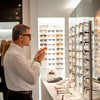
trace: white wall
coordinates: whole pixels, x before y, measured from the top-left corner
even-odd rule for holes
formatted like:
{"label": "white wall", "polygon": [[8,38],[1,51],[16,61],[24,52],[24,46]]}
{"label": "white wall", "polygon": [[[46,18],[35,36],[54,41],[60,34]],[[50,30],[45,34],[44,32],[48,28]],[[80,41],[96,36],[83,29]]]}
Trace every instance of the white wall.
{"label": "white wall", "polygon": [[[38,10],[37,5],[37,0],[23,0],[23,24],[29,25],[31,28],[32,39],[29,47],[25,47],[24,50],[24,52],[27,58],[29,59],[33,59],[35,54],[38,49],[38,32],[37,34],[38,26],[37,28],[38,24],[37,16],[38,18],[37,12],[37,8]],[[38,86],[39,88],[38,84],[39,85],[37,81],[37,84],[34,89],[33,92],[33,100],[39,100],[39,89]]]}
{"label": "white wall", "polygon": [[[22,15],[23,21],[22,19],[23,22],[22,23],[26,25],[30,26],[30,0],[23,0],[22,5],[23,3],[22,8],[22,13],[23,17]],[[29,47],[24,47],[24,52],[25,56],[29,59],[31,58],[31,51],[30,47],[32,46],[27,46]]]}
{"label": "white wall", "polygon": [[[38,8],[38,0],[30,0],[30,18],[31,32],[32,36],[31,45],[31,59],[33,59],[36,52],[37,52],[38,48],[38,10],[37,12]],[[36,86],[33,92],[33,100],[39,100],[39,82],[37,82]]]}
{"label": "white wall", "polygon": [[82,0],[75,10],[72,12],[70,16],[73,17],[94,17],[97,11],[100,7],[100,0]]}

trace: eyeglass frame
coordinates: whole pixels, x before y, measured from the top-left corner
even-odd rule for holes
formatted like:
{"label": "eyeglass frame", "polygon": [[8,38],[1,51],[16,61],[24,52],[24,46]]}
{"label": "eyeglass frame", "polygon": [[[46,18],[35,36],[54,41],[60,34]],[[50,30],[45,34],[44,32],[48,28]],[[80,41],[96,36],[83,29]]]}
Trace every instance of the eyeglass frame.
{"label": "eyeglass frame", "polygon": [[27,37],[31,38],[31,34],[20,34],[23,36],[29,36]]}

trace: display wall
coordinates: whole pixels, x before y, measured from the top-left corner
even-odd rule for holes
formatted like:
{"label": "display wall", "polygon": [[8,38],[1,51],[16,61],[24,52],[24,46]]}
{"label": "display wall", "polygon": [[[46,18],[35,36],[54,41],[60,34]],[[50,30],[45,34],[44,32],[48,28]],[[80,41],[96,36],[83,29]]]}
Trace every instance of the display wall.
{"label": "display wall", "polygon": [[[99,52],[99,48],[98,50],[99,46],[99,32],[94,30],[94,38],[91,40],[94,40],[94,43],[92,44],[93,48],[92,48],[93,50],[92,57],[93,55],[92,59],[93,61],[92,66],[92,70],[91,68],[92,72],[90,74],[92,75],[92,79],[91,82],[93,91],[90,92],[91,96],[89,96],[88,100],[92,100],[93,97],[94,99],[95,100],[97,96],[98,98],[100,95],[98,92],[98,90],[100,86],[100,84],[99,86],[100,82],[98,80],[100,76],[99,71],[99,58],[100,60]],[[73,17],[77,19],[77,18],[81,18],[80,17],[84,19],[86,17],[93,17],[95,19],[95,15],[96,16],[98,11],[100,8],[100,0],[81,0],[80,4],[77,6],[75,10],[71,13],[70,18],[74,18]],[[93,25],[92,23],[92,27],[96,28],[100,28],[97,26],[99,26],[99,22],[100,20],[96,21],[95,22],[95,23],[94,22],[93,20],[92,22],[94,23]],[[93,89],[96,87],[97,87],[97,89]],[[96,18],[97,20],[99,17]],[[98,44],[97,42],[98,40]],[[86,72],[88,72],[87,70]],[[79,78],[78,79],[79,81]],[[85,83],[86,85],[86,82]]]}
{"label": "display wall", "polygon": [[[45,56],[44,62],[42,64],[44,65],[41,67],[46,68],[53,70],[54,69],[58,69],[65,68],[65,19],[63,18],[38,18],[38,49],[42,49],[43,47],[47,47],[47,50]],[[44,63],[46,64],[43,64]]]}

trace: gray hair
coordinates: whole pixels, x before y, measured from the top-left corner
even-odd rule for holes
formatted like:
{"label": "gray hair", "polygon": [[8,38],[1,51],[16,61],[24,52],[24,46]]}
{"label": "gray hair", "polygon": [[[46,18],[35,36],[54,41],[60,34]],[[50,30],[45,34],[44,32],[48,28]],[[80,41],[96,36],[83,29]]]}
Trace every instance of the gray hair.
{"label": "gray hair", "polygon": [[26,31],[26,29],[30,29],[30,27],[22,24],[18,24],[16,25],[15,25],[12,31],[12,40],[15,41],[19,38],[19,35],[24,34]]}

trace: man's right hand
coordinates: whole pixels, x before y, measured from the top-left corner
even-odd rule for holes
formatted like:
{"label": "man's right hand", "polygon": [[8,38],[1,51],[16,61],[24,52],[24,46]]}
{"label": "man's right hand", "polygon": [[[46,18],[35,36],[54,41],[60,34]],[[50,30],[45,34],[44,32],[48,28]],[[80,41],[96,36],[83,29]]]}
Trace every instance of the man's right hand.
{"label": "man's right hand", "polygon": [[39,50],[36,54],[34,58],[34,60],[39,62],[43,61],[43,60],[45,57],[45,52],[47,49],[47,47],[44,48]]}

